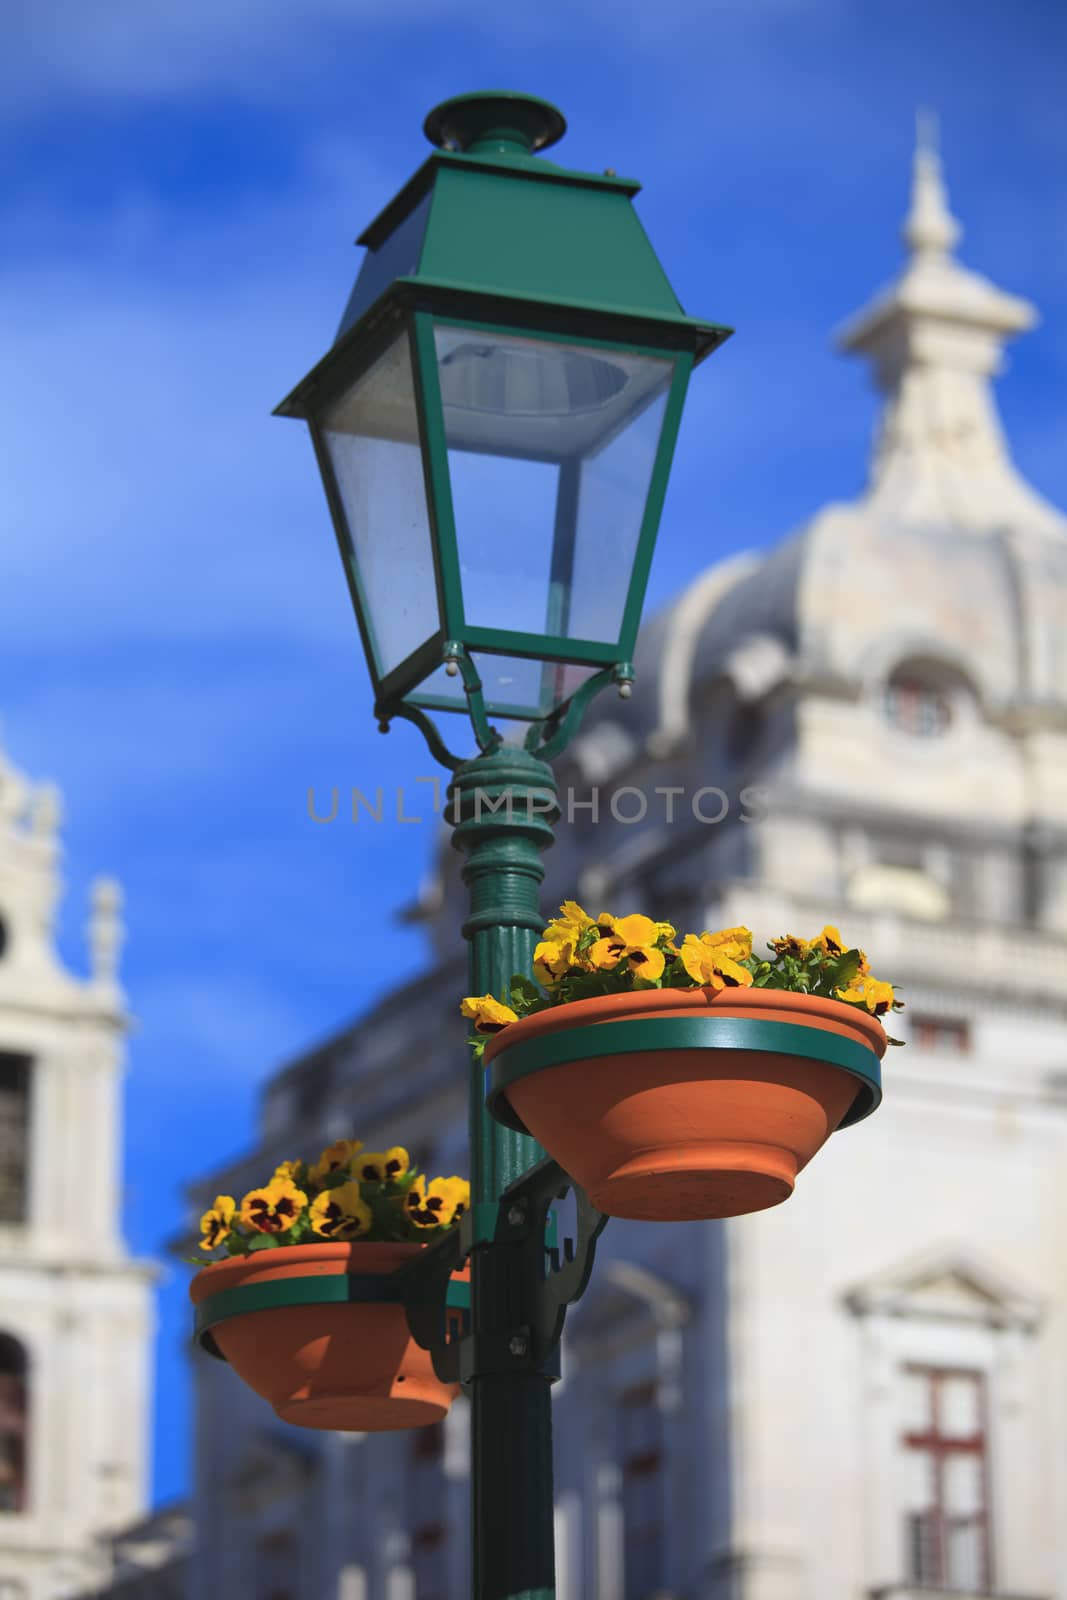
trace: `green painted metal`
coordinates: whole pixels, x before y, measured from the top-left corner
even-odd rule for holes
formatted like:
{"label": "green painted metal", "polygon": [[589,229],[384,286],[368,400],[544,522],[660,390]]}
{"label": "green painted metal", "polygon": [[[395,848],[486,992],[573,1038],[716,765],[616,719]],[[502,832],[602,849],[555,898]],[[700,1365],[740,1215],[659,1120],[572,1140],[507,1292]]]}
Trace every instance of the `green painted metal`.
{"label": "green painted metal", "polygon": [[425,119],[423,131],[432,144],[466,151],[497,151],[527,155],[555,144],[566,131],[566,122],[561,112],[547,100],[510,91],[479,91],[452,97],[434,108]]}
{"label": "green painted metal", "polygon": [[[470,992],[506,996],[514,973],[531,971],[533,950],[545,925],[538,898],[544,871],[541,853],[553,843],[553,825],[560,815],[554,776],[548,766],[523,750],[505,747],[459,766],[448,790],[446,814],[454,823],[453,845],[466,856],[462,872],[470,894],[470,911],[462,930],[470,945]],[[470,1107],[472,1204],[496,1202],[502,1190],[544,1154],[538,1145],[526,1138],[504,1133],[485,1111],[481,1070],[472,1072]]]}
{"label": "green painted metal", "polygon": [[465,642],[473,649],[495,654],[586,664],[612,665],[619,657],[620,647],[616,643],[570,639],[503,629],[468,626],[464,630]]}
{"label": "green painted metal", "polygon": [[453,753],[445,743],[440,731],[430,717],[418,705],[407,703],[392,706],[389,717],[383,717],[379,724],[379,731],[388,733],[390,718],[398,717],[411,722],[422,732],[432,756],[447,769],[453,772],[465,759]]}
{"label": "green painted metal", "polygon": [[562,1029],[501,1049],[485,1070],[485,1089],[488,1109],[505,1127],[524,1133],[524,1126],[506,1098],[506,1089],[516,1080],[542,1070],[598,1057],[650,1051],[666,1054],[676,1050],[716,1050],[773,1052],[839,1067],[857,1079],[856,1099],[838,1127],[845,1127],[864,1119],[878,1107],[882,1097],[879,1059],[875,1051],[857,1041],[822,1029],[767,1019],[707,1016],[676,1018],[635,1018]]}
{"label": "green painted metal", "polygon": [[[559,808],[552,770],[525,751],[505,748],[460,766],[449,789],[447,813],[454,821],[453,843],[465,856],[463,876],[470,893],[470,910],[462,930],[470,944],[470,992],[506,995],[513,973],[531,971],[533,949],[544,926],[537,897],[544,873],[541,853],[551,845]],[[555,1592],[550,1374],[528,1372],[471,1374],[469,1385],[472,1424],[471,1487],[474,1600],[553,1600]],[[496,1205],[504,1191],[543,1157],[540,1147],[525,1135],[503,1128],[486,1110],[480,1065],[471,1059],[469,1109],[472,1207]],[[472,1327],[476,1339],[508,1348],[512,1339],[526,1337],[514,1324],[514,1286],[509,1282],[512,1252],[507,1246],[476,1243],[471,1255]]]}
{"label": "green painted metal", "polygon": [[633,680],[633,668],[630,662],[620,662],[614,667],[596,674],[579,687],[570,697],[539,723],[531,725],[525,747],[543,761],[551,760],[563,752],[577,732],[585,712],[595,696],[613,684],[618,687]]}
{"label": "green painted metal", "polygon": [[405,687],[411,683],[420,681],[434,671],[441,664],[444,648],[445,636],[442,628],[395,669],[375,684],[376,692],[375,714],[379,717],[392,714],[391,708],[405,697]]}
{"label": "green painted metal", "polygon": [[732,336],[734,329],[682,315],[659,313],[642,306],[611,307],[598,300],[576,302],[543,292],[517,296],[477,282],[459,283],[410,275],[396,278],[363,317],[347,331],[275,409],[275,415],[307,420],[348,386],[353,368],[360,366],[365,341],[400,325],[415,310],[422,309],[463,323],[476,322],[522,329],[530,336],[545,337],[552,334],[581,343],[603,342],[642,349],[649,346],[660,352],[685,351],[691,353],[696,366]]}
{"label": "green painted metal", "polygon": [[[517,298],[546,298],[626,312],[640,311],[670,318],[685,316],[628,195],[596,185],[531,181],[528,168],[513,173],[503,163],[497,168],[444,164],[438,172],[416,273],[410,277],[463,287],[477,286]],[[534,164],[538,177],[547,163]]]}

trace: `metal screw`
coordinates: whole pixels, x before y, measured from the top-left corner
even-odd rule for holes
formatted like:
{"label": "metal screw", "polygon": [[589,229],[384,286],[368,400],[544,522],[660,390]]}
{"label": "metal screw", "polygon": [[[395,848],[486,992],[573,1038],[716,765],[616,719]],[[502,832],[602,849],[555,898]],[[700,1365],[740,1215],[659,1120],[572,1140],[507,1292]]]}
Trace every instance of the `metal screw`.
{"label": "metal screw", "polygon": [[525,1206],[520,1203],[516,1203],[509,1208],[506,1214],[506,1220],[509,1226],[516,1228],[522,1226],[526,1219],[526,1211]]}
{"label": "metal screw", "polygon": [[515,1357],[521,1357],[526,1355],[528,1348],[528,1340],[526,1336],[522,1334],[516,1333],[511,1336],[508,1343],[508,1349],[510,1354]]}
{"label": "metal screw", "polygon": [[459,672],[459,666],[455,659],[450,658],[445,661],[445,670],[447,675],[451,677],[457,676]]}
{"label": "metal screw", "polygon": [[630,698],[632,694],[632,684],[624,680],[618,684],[618,691],[619,697],[625,700]]}

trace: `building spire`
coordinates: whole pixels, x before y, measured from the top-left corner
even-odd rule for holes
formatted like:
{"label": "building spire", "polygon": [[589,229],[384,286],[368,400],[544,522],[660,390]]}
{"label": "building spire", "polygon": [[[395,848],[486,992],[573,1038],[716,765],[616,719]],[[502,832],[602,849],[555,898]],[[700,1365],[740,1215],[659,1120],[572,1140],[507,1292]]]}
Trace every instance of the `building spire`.
{"label": "building spire", "polygon": [[937,119],[931,111],[918,113],[911,200],[902,235],[909,255],[901,275],[842,329],[837,338],[842,349],[867,355],[884,400],[877,428],[866,503],[893,518],[946,521],[978,532],[1011,523],[1063,525],[1062,516],[1027,485],[1014,468],[997,413],[990,379],[1001,370],[1005,341],[1032,326],[1037,318],[1030,303],[1002,292],[986,278],[961,265],[953,253],[962,231],[949,209],[938,145]]}
{"label": "building spire", "polygon": [[947,257],[959,242],[962,230],[950,211],[943,179],[939,149],[939,124],[936,112],[920,108],[916,113],[916,146],[913,161],[913,178],[911,206],[903,227],[903,239],[912,255],[939,258]]}

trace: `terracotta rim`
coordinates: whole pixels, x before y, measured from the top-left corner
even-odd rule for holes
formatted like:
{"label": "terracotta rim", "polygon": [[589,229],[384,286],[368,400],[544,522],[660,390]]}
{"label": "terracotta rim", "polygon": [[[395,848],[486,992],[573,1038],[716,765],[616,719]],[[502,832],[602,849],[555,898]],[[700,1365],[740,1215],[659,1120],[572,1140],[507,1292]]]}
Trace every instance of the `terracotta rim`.
{"label": "terracotta rim", "polygon": [[315,1244],[287,1246],[205,1264],[192,1279],[188,1290],[195,1306],[209,1297],[254,1280],[265,1281],[296,1277],[345,1274],[378,1276],[390,1273],[427,1247],[420,1243],[339,1241],[324,1241]]}
{"label": "terracotta rim", "polygon": [[639,991],[570,1002],[535,1014],[508,1025],[489,1039],[484,1058],[486,1064],[510,1046],[562,1030],[634,1017],[705,1014],[750,1014],[771,1020],[776,1013],[782,1019],[859,1038],[881,1058],[889,1044],[884,1029],[876,1016],[840,1001],[785,991],[736,987],[717,991],[705,988],[689,990],[665,989]]}

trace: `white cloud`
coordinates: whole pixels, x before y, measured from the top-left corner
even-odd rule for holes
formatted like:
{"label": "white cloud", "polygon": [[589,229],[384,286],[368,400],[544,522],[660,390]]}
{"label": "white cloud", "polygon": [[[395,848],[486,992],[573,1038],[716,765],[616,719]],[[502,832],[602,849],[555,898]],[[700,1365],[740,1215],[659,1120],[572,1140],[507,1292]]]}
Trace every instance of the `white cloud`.
{"label": "white cloud", "polygon": [[386,23],[394,29],[444,16],[441,0],[301,0],[298,9],[288,0],[122,0],[33,0],[5,18],[5,49],[0,61],[0,116],[40,109],[44,100],[71,90],[95,96],[148,100],[189,93],[221,91],[229,98],[253,99],[306,93],[341,32],[353,37]]}

